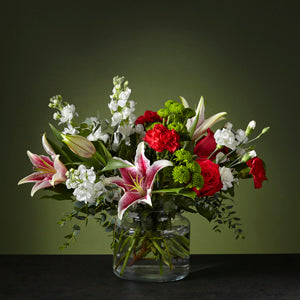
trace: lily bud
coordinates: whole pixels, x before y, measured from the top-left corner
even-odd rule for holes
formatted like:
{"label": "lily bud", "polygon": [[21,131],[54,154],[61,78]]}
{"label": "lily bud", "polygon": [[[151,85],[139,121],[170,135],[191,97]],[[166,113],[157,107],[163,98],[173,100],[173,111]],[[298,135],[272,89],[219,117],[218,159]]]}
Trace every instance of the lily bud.
{"label": "lily bud", "polygon": [[68,146],[70,150],[76,154],[81,157],[88,158],[92,158],[96,153],[96,149],[94,145],[86,138],[82,136],[78,135],[66,135],[62,134],[63,139],[62,142],[63,142]]}
{"label": "lily bud", "polygon": [[251,159],[257,156],[256,152],[253,150],[251,151],[250,151],[244,154],[241,160],[241,162],[246,162]]}
{"label": "lily bud", "polygon": [[255,128],[256,127],[256,123],[253,119],[252,121],[250,121],[246,129],[245,134],[246,137],[250,135]]}

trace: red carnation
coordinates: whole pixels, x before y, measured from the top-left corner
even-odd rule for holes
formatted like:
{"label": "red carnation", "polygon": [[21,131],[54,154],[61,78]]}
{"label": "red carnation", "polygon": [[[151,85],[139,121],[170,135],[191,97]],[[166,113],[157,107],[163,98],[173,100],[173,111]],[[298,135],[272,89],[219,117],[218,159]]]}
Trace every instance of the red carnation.
{"label": "red carnation", "polygon": [[146,111],[145,111],[144,115],[138,117],[136,121],[135,122],[136,126],[138,124],[144,124],[150,122],[163,122],[163,120],[157,113],[152,111],[148,110]]}
{"label": "red carnation", "polygon": [[263,161],[259,158],[257,157],[255,157],[246,162],[249,168],[250,166],[250,170],[249,174],[252,174],[254,182],[255,189],[261,188],[262,186],[262,182],[267,179],[265,174],[265,170],[263,165]]}
{"label": "red carnation", "polygon": [[201,169],[201,176],[202,174],[204,180],[204,184],[202,188],[200,190],[195,188],[192,189],[197,193],[197,195],[200,197],[208,196],[212,196],[217,192],[221,190],[223,186],[220,176],[219,169],[219,165],[218,165],[207,159],[204,160],[200,159],[196,159],[196,162],[200,165]]}
{"label": "red carnation", "polygon": [[154,128],[146,132],[146,136],[144,137],[144,141],[148,143],[151,148],[158,152],[162,152],[165,149],[173,153],[176,149],[178,149],[180,145],[178,141],[179,141],[180,137],[175,131],[174,129],[170,130],[167,129],[164,125],[160,124],[155,124]]}

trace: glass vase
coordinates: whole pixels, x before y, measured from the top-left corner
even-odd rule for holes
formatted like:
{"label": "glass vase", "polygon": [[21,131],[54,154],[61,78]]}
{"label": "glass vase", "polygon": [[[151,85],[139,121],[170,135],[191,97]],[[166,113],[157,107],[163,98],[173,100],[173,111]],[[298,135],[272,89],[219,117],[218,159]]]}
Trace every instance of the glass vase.
{"label": "glass vase", "polygon": [[121,278],[131,280],[140,281],[163,282],[174,281],[182,279],[188,275],[189,269],[190,243],[190,223],[188,219],[184,217],[179,213],[159,211],[150,211],[152,212],[139,213],[131,212],[125,215],[122,220],[118,219],[114,233],[114,240],[112,244],[113,251],[113,270],[114,274]]}

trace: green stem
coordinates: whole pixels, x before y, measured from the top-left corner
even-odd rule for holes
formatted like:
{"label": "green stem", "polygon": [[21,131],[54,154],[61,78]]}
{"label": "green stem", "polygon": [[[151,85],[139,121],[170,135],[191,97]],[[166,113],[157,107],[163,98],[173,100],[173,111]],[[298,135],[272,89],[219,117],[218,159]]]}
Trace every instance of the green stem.
{"label": "green stem", "polygon": [[132,238],[131,244],[130,245],[127,251],[125,259],[121,270],[120,275],[122,276],[124,272],[126,266],[130,255],[133,248],[136,240],[136,236],[140,233],[140,230],[136,230]]}

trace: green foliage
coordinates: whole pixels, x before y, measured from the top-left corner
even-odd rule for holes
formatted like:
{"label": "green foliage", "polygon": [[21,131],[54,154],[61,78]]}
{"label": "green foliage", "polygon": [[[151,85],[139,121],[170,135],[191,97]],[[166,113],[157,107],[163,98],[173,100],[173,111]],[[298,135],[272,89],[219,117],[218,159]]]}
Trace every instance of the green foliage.
{"label": "green foliage", "polygon": [[49,125],[54,135],[57,139],[57,140],[62,141],[63,139],[63,138],[60,131],[58,131],[50,122]]}
{"label": "green foliage", "polygon": [[200,198],[196,203],[196,207],[199,213],[204,217],[210,222],[213,221],[215,224],[212,229],[216,232],[221,232],[222,226],[226,226],[230,229],[234,229],[235,238],[237,239],[239,238],[244,239],[242,232],[240,221],[240,218],[236,217],[236,213],[237,212],[233,211],[232,199],[222,194],[216,194],[213,196]]}
{"label": "green foliage", "polygon": [[106,165],[102,170],[102,172],[118,169],[122,168],[129,167],[129,165],[120,160],[112,158],[110,159],[109,160]]}

